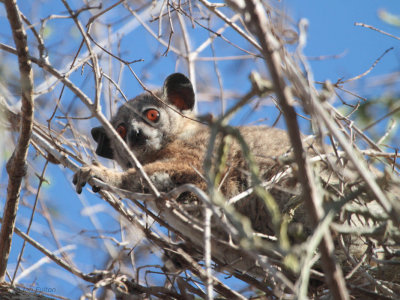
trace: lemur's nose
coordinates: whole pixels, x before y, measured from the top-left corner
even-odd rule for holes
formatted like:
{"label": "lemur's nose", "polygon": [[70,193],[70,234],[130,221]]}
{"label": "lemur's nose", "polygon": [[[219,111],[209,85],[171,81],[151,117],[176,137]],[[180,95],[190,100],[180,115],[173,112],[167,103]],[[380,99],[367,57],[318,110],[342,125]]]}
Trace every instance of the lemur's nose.
{"label": "lemur's nose", "polygon": [[141,129],[133,128],[132,128],[129,133],[128,135],[128,139],[131,145],[133,146],[137,146],[144,145],[145,143],[145,138]]}

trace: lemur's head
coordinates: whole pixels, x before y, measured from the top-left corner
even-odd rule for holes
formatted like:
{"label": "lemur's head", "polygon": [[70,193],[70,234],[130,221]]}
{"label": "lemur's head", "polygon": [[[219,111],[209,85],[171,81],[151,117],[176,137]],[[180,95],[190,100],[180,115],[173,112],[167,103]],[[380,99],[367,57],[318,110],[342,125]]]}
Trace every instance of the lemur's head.
{"label": "lemur's head", "polygon": [[[162,89],[154,92],[162,101],[153,96],[149,93],[144,93],[137,96],[120,107],[116,115],[112,118],[111,123],[139,160],[148,159],[161,149],[178,135],[182,133],[182,125],[186,120],[181,116],[191,114],[195,103],[195,97],[192,85],[190,81],[185,75],[178,73],[174,73],[167,77],[164,82]],[[132,167],[114,144],[103,127],[94,127],[91,132],[94,140],[98,143],[96,153],[103,157],[116,160],[124,169]]]}

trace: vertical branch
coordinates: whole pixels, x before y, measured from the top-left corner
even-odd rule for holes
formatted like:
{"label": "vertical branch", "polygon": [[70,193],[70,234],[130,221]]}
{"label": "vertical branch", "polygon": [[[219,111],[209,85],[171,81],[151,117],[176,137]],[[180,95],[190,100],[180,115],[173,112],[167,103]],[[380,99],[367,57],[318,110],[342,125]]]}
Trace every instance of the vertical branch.
{"label": "vertical branch", "polygon": [[[33,223],[34,216],[36,212],[36,209],[39,198],[40,191],[44,181],[45,181],[44,177],[46,172],[49,161],[50,160],[46,160],[44,167],[40,176],[37,192],[35,198],[35,200],[33,205],[31,214],[26,232],[27,235],[29,235],[31,227]],[[14,284],[17,273],[21,263],[25,248],[26,244],[26,241],[24,240],[23,244],[20,251],[15,269],[12,277],[11,284]]]}
{"label": "vertical branch", "polygon": [[[100,104],[101,88],[102,84],[100,71],[97,56],[91,47],[89,38],[83,28],[78,19],[78,17],[72,10],[69,5],[67,1],[63,0],[61,0],[71,16],[75,23],[75,24],[80,32],[87,47],[91,57],[94,74],[95,88],[95,99],[94,101],[95,111],[99,111],[100,109]],[[90,31],[91,25],[93,23],[89,23],[88,33]]]}
{"label": "vertical branch", "polygon": [[21,110],[20,135],[15,149],[10,159],[7,164],[7,170],[9,177],[7,189],[7,195],[0,235],[0,282],[4,281],[11,245],[20,194],[22,179],[26,175],[27,167],[26,159],[32,131],[34,113],[33,98],[33,74],[31,66],[31,62],[28,56],[27,36],[22,24],[19,10],[15,0],[5,0],[4,3],[18,54],[20,77],[20,82],[22,101]]}
{"label": "vertical branch", "polygon": [[[282,45],[274,36],[270,29],[270,25],[260,2],[253,0],[246,0],[244,7],[242,2],[236,1],[230,1],[233,6],[243,12],[245,21],[257,37],[260,43],[262,49],[262,53],[265,59],[273,81],[276,95],[277,95],[288,127],[288,133],[294,149],[295,158],[298,165],[298,177],[301,184],[304,201],[310,212],[311,217],[314,224],[318,224],[323,217],[324,213],[321,204],[321,200],[316,188],[311,168],[308,162],[307,156],[302,144],[300,131],[295,110],[291,104],[293,100],[288,86],[286,85],[282,68],[283,63],[281,57]],[[334,299],[349,299],[341,268],[335,260],[333,255],[334,245],[330,232],[326,230],[320,245],[321,257],[327,284],[330,288]]]}
{"label": "vertical branch", "polygon": [[[180,13],[177,14],[181,29],[183,37],[183,40],[186,52],[186,58],[188,66],[189,76],[190,79],[192,83],[193,88],[195,95],[197,94],[197,90],[196,79],[194,55],[191,48],[191,40],[187,31],[186,25],[185,21]],[[197,112],[197,103],[195,109]]]}
{"label": "vertical branch", "polygon": [[213,282],[212,278],[211,257],[212,256],[211,249],[211,225],[212,211],[209,207],[205,207],[205,222],[204,237],[205,259],[206,277],[206,283],[205,281],[207,292],[207,298],[208,300],[212,300],[213,298]]}

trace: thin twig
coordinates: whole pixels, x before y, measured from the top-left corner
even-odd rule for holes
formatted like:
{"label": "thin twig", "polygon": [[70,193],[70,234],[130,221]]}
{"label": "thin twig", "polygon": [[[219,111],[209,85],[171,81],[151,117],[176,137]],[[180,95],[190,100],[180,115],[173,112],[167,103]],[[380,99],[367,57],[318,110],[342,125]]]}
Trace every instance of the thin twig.
{"label": "thin twig", "polygon": [[353,25],[358,26],[359,26],[371,29],[383,34],[389,36],[398,40],[400,40],[400,37],[393,35],[381,30],[374,27],[373,26],[362,23],[357,22]]}
{"label": "thin twig", "polygon": [[[35,198],[35,201],[33,206],[32,209],[31,217],[30,217],[28,226],[26,231],[26,235],[29,235],[33,220],[35,214],[39,196],[44,179],[45,174],[49,160],[46,160],[46,161],[39,179],[39,184]],[[26,244],[26,243],[25,239],[24,242],[21,248],[17,261],[17,265],[16,265],[14,273],[12,277],[11,284],[13,284],[17,274],[22,258]]]}
{"label": "thin twig", "polygon": [[372,71],[379,62],[383,57],[384,56],[389,52],[395,48],[392,47],[388,49],[383,53],[383,54],[376,59],[370,68],[361,74],[346,80],[339,80],[338,83],[339,84],[347,83],[352,81],[357,80],[365,76]]}

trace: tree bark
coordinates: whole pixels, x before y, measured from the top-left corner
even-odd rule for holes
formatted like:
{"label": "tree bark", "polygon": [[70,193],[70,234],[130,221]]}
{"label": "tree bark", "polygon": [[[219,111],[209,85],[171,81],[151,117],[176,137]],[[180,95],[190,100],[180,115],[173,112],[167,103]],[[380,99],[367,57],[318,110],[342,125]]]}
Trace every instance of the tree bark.
{"label": "tree bark", "polygon": [[18,56],[20,76],[20,84],[22,101],[21,110],[20,135],[15,149],[7,164],[7,171],[9,178],[7,189],[7,195],[0,235],[0,282],[4,282],[15,223],[19,200],[22,180],[26,173],[27,169],[27,165],[26,160],[32,131],[34,106],[33,105],[33,74],[31,64],[29,57],[26,32],[23,27],[18,7],[15,0],[5,0],[4,4],[6,8],[7,15],[12,31],[14,41],[18,52]]}

